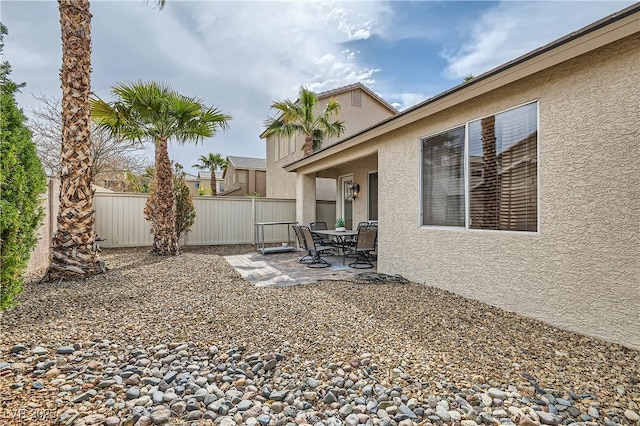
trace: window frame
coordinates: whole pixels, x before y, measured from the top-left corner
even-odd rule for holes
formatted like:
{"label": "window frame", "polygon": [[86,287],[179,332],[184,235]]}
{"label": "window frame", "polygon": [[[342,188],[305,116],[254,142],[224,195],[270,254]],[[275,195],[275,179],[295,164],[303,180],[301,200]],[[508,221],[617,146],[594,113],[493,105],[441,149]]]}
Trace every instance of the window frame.
{"label": "window frame", "polygon": [[[489,114],[488,114],[468,120],[461,124],[459,124],[418,137],[417,141],[418,145],[418,166],[419,176],[418,188],[419,192],[418,201],[419,206],[418,225],[419,229],[434,230],[444,230],[461,232],[486,233],[497,233],[501,235],[507,235],[511,234],[522,235],[540,235],[541,231],[541,185],[540,166],[541,160],[540,111],[540,103],[539,99],[535,99]],[[536,225],[536,231],[523,231],[470,228],[470,217],[471,213],[470,200],[471,195],[470,186],[470,161],[468,153],[469,151],[469,124],[483,119],[487,117],[494,116],[529,105],[536,104],[536,181],[537,188],[536,195],[537,222]],[[454,226],[430,225],[424,224],[423,173],[424,156],[423,145],[423,140],[456,129],[463,126],[465,130],[463,171],[464,183],[465,213],[465,225],[460,227]]]}

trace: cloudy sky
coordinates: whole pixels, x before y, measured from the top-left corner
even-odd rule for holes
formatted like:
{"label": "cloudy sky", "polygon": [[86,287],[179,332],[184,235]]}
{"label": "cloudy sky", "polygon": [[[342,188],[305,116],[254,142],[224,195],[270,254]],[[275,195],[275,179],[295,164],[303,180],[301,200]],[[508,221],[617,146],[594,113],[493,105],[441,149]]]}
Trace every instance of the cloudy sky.
{"label": "cloudy sky", "polygon": [[[168,0],[163,11],[155,9],[152,1],[134,0],[120,1],[92,0],[92,90],[105,100],[111,100],[110,87],[117,82],[143,80],[164,81],[184,95],[195,96],[233,116],[229,130],[197,146],[171,146],[169,154],[190,172],[199,155],[212,152],[230,155],[265,157],[265,144],[259,138],[265,118],[272,114],[269,106],[274,99],[295,98],[300,84],[319,92],[359,81],[402,110],[458,84],[468,74],[479,74],[632,4],[618,1],[507,2],[401,1],[374,2],[200,1]],[[59,96],[59,69],[62,57],[57,1],[1,0],[0,19],[8,27],[4,55],[13,67],[12,79],[28,83],[17,101],[26,113],[38,104],[33,95]]]}

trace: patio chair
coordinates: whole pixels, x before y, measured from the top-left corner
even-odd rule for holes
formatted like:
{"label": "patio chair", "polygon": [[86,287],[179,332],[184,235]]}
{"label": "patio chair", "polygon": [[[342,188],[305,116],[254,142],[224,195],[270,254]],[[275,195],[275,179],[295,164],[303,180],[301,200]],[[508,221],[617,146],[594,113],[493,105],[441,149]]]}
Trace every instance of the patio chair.
{"label": "patio chair", "polygon": [[299,226],[293,225],[292,228],[293,228],[300,248],[301,248],[308,253],[298,260],[301,263],[307,263],[312,261],[313,257],[302,232]]}
{"label": "patio chair", "polygon": [[[333,240],[328,237],[315,234],[312,232],[313,237],[316,242],[326,246],[333,245]],[[309,226],[311,231],[322,230],[327,230],[328,228],[326,222],[311,222]]]}
{"label": "patio chair", "polygon": [[374,266],[371,261],[372,260],[371,253],[376,249],[377,231],[377,227],[362,227],[358,232],[356,239],[355,246],[345,248],[343,263],[344,264],[348,252],[354,253],[356,256],[356,260],[348,265],[350,268],[360,269],[371,268]]}
{"label": "patio chair", "polygon": [[[351,249],[355,248],[356,241],[358,236],[354,236],[354,237],[347,239],[345,239],[342,245],[343,251],[346,247],[346,249]],[[357,227],[356,230],[360,232],[360,229],[367,228],[370,224],[371,223],[364,221],[366,222],[359,222]],[[344,265],[344,260],[343,263]]]}
{"label": "patio chair", "polygon": [[334,247],[335,254],[339,254],[339,248],[341,247],[335,240],[328,236],[324,236],[313,233],[313,231],[320,230],[327,230],[328,228],[326,222],[311,222],[309,227],[312,232],[313,237],[317,244],[325,246],[330,246]]}
{"label": "patio chair", "polygon": [[309,227],[303,226],[299,227],[305,239],[309,254],[312,258],[311,262],[307,262],[307,267],[318,268],[329,267],[330,265],[326,260],[321,257],[322,253],[330,250],[334,250],[332,246],[325,246],[317,244],[313,237]]}

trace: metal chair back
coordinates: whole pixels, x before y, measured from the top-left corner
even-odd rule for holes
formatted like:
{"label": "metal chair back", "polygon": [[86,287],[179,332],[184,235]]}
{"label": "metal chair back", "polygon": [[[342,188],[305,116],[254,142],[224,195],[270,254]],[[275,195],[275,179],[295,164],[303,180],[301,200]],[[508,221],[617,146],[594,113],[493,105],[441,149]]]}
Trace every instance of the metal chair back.
{"label": "metal chair back", "polygon": [[294,232],[295,234],[300,248],[307,252],[307,254],[298,260],[302,263],[308,262],[312,260],[312,256],[303,234],[299,226],[293,225]]}
{"label": "metal chair back", "polygon": [[310,224],[310,228],[312,231],[319,230],[326,230],[328,229],[327,224],[326,222],[311,222]]}
{"label": "metal chair back", "polygon": [[371,251],[375,250],[377,235],[377,228],[361,228],[358,233],[355,249],[357,251]]}
{"label": "metal chair back", "polygon": [[314,239],[312,234],[310,228],[305,226],[300,226],[299,228],[303,235],[308,249],[308,252],[312,259],[306,266],[313,268],[322,267],[326,267],[331,266],[326,260],[322,258],[320,253],[332,249],[332,247],[328,246],[324,246],[318,245]]}
{"label": "metal chair back", "polygon": [[375,250],[377,235],[377,228],[369,228],[368,226],[364,226],[359,229],[354,246],[345,250],[343,260],[344,265],[347,254],[347,251],[356,255],[356,258],[354,262],[349,264],[350,267],[358,269],[365,268],[371,268],[374,266],[371,261],[372,259],[371,252]]}

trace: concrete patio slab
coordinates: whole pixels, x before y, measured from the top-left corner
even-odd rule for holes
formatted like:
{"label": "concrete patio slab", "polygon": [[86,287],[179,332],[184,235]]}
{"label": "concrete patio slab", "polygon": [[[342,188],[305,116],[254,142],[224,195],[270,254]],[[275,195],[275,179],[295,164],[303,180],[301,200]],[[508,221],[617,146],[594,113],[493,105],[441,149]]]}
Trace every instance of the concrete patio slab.
{"label": "concrete patio slab", "polygon": [[[350,279],[360,272],[376,272],[376,268],[362,269],[355,269],[348,266],[343,266],[341,256],[322,256],[332,266],[325,268],[310,268],[298,261],[303,256],[302,252],[289,253],[279,253],[265,254],[253,253],[238,255],[224,256],[225,260],[246,280],[254,284],[258,287],[277,286],[279,287],[313,283],[326,280],[345,280]],[[348,263],[354,260],[346,259]]]}

